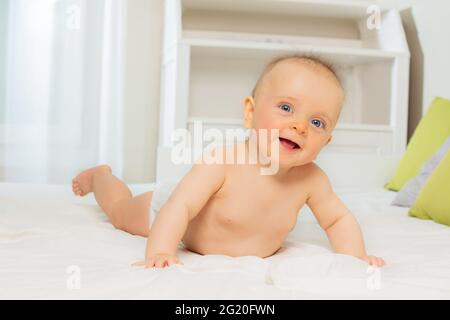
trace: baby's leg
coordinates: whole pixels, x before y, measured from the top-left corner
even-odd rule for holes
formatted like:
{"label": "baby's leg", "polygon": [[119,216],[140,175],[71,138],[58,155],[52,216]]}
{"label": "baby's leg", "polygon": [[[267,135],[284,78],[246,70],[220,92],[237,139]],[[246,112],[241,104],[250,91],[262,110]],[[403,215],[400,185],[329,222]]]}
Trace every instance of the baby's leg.
{"label": "baby's leg", "polygon": [[147,236],[149,229],[149,209],[152,197],[152,192],[147,192],[134,198],[126,185],[116,177],[112,175],[112,170],[108,165],[102,165],[84,171],[72,180],[72,187],[75,194],[83,197],[92,191],[99,205],[107,215],[112,223],[116,228],[130,233],[136,235]]}

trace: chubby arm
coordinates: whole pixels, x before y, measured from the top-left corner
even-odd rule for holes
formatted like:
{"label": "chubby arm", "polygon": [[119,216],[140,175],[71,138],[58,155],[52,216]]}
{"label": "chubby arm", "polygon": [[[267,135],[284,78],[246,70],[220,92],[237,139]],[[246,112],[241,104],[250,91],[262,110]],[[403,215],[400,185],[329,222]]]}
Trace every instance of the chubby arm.
{"label": "chubby arm", "polygon": [[175,256],[179,242],[181,241],[187,228],[189,221],[196,217],[212,195],[219,190],[223,183],[225,178],[225,166],[218,164],[206,164],[200,161],[197,162],[178,184],[167,201],[160,210],[150,230],[147,242],[146,255],[146,261],[141,262],[134,264],[149,267],[162,267],[179,262],[178,258]]}
{"label": "chubby arm", "polygon": [[320,226],[326,233],[332,247],[336,253],[351,255],[364,260],[371,264],[379,266],[384,265],[384,261],[380,258],[373,256],[368,256],[366,252],[361,228],[353,215],[332,189],[330,182],[327,176],[316,164],[312,174],[312,184],[313,186],[308,198],[307,203],[314,214]]}

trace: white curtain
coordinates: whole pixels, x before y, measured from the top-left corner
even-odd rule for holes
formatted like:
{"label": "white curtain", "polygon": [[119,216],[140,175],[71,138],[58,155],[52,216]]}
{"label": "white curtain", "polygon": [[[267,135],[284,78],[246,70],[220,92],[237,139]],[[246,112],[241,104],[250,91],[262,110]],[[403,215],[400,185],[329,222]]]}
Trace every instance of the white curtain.
{"label": "white curtain", "polygon": [[0,93],[0,181],[36,183],[68,183],[76,172],[87,167],[103,163],[112,165],[115,175],[121,177],[123,170],[123,105],[125,52],[126,0],[0,0]]}

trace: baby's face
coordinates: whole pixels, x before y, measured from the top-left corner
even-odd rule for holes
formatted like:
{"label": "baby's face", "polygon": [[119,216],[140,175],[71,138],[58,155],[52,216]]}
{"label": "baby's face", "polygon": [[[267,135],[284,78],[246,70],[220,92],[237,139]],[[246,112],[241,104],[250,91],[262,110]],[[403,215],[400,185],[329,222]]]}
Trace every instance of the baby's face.
{"label": "baby's face", "polygon": [[343,91],[337,80],[330,72],[319,67],[309,66],[293,61],[283,61],[275,66],[264,78],[256,93],[255,98],[247,97],[244,104],[245,127],[259,129],[267,129],[270,138],[270,129],[279,129],[280,152],[279,159],[280,166],[288,167],[299,166],[313,161],[324,146],[330,142],[333,130],[338,119],[343,100]]}

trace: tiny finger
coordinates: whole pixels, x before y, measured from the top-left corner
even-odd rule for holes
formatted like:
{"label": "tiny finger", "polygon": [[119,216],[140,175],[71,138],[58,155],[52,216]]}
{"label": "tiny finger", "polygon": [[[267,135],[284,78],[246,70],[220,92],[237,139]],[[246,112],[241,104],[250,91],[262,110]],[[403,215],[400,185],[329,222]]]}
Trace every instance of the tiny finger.
{"label": "tiny finger", "polygon": [[146,268],[152,268],[154,265],[154,261],[155,260],[151,259],[147,261],[145,267]]}
{"label": "tiny finger", "polygon": [[170,258],[169,260],[168,258],[167,265],[168,266],[172,266],[170,265],[176,264],[176,259],[172,258]]}
{"label": "tiny finger", "polygon": [[164,266],[165,261],[163,260],[159,260],[155,263],[155,267],[158,268],[163,268]]}

